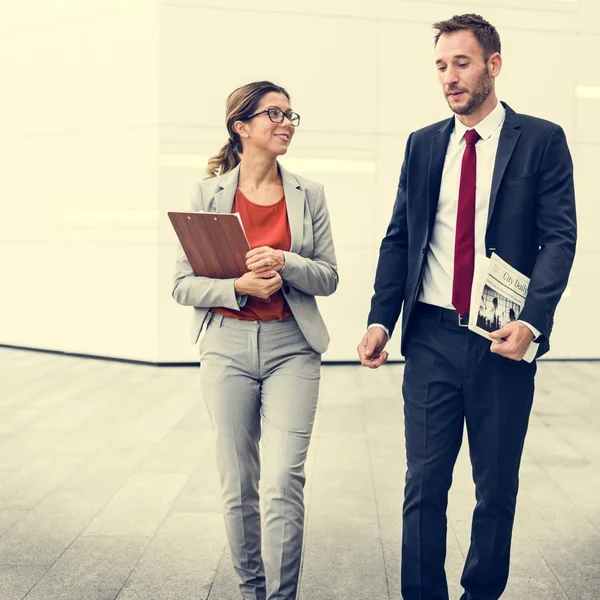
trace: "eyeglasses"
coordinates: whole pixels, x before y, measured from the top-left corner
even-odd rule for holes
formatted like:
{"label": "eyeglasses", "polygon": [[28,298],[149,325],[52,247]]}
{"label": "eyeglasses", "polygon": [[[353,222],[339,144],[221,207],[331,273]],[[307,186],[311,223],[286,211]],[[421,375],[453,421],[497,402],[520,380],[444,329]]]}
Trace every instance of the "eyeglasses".
{"label": "eyeglasses", "polygon": [[249,120],[255,117],[264,113],[267,113],[270,120],[275,123],[283,123],[284,119],[287,117],[293,127],[297,127],[300,122],[300,115],[292,111],[283,111],[278,108],[269,108],[249,116],[245,120]]}

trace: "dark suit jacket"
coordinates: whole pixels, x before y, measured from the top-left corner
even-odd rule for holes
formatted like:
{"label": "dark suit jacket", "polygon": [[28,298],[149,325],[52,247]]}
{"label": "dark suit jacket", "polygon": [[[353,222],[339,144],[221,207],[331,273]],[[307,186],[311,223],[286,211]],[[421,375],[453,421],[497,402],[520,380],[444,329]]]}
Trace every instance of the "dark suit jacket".
{"label": "dark suit jacket", "polygon": [[[533,325],[542,333],[537,357],[548,351],[555,310],[567,283],[575,252],[576,240],[576,220],[572,162],[564,133],[560,126],[545,120],[516,113],[505,103],[506,115],[500,136],[493,176],[485,243],[487,257],[493,251],[531,279],[526,302],[519,318]],[[402,352],[410,335],[412,317],[422,281],[424,267],[438,203],[443,165],[454,122],[452,118],[414,132],[408,139],[396,198],[390,223],[381,245],[368,323],[382,323],[392,332],[402,309]]]}

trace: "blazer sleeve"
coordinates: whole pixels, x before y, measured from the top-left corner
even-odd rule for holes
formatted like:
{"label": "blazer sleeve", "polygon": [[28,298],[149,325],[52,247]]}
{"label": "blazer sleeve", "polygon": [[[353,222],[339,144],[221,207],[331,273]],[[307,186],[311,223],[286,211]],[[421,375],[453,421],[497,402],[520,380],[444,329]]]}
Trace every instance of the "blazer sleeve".
{"label": "blazer sleeve", "polygon": [[283,251],[285,262],[280,274],[284,282],[307,294],[315,296],[327,296],[334,293],[339,282],[339,278],[329,214],[324,193],[324,186],[320,185],[317,191],[312,217],[313,235],[313,254],[311,259],[289,251]]}
{"label": "blazer sleeve", "polygon": [[400,314],[404,299],[408,268],[408,232],[407,209],[407,173],[412,133],[407,142],[395,201],[389,225],[380,246],[370,313],[368,317],[368,326],[374,324],[380,324],[385,326],[391,336]]}
{"label": "blazer sleeve", "polygon": [[566,288],[575,253],[577,232],[573,171],[573,165],[565,135],[561,127],[555,125],[551,132],[544,151],[540,168],[540,175],[537,189],[535,231],[539,250],[531,277],[525,304],[519,318],[531,324],[547,337],[550,335],[555,311],[562,294]]}
{"label": "blazer sleeve", "polygon": [[[222,307],[234,310],[238,310],[245,305],[248,296],[236,294],[234,286],[235,278],[221,279],[195,276],[192,268],[180,244],[177,249],[176,266],[173,284],[172,297],[181,305],[207,308]],[[204,209],[201,185],[197,185],[197,192],[192,201],[192,211],[201,213]]]}

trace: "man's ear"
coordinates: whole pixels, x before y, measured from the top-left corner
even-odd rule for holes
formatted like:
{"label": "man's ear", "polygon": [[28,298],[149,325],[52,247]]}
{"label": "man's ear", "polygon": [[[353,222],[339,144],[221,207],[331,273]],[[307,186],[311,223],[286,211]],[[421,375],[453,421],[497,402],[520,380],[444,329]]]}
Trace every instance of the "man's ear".
{"label": "man's ear", "polygon": [[502,62],[502,57],[500,53],[496,52],[489,57],[488,61],[488,65],[490,76],[494,78],[498,76],[502,68],[503,60]]}

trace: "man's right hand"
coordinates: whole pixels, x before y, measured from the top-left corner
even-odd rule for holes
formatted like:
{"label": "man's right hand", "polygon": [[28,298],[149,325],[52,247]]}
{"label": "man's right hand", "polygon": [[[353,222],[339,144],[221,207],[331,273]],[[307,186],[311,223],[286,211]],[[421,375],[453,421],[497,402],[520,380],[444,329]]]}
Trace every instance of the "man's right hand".
{"label": "man's right hand", "polygon": [[360,359],[362,365],[373,369],[377,368],[386,362],[388,358],[388,354],[384,349],[388,340],[387,334],[384,329],[378,326],[375,326],[368,329],[357,348]]}
{"label": "man's right hand", "polygon": [[264,300],[268,300],[272,294],[282,287],[283,281],[280,275],[275,271],[269,271],[257,274],[251,270],[235,280],[234,285],[235,290],[238,294],[254,296]]}

